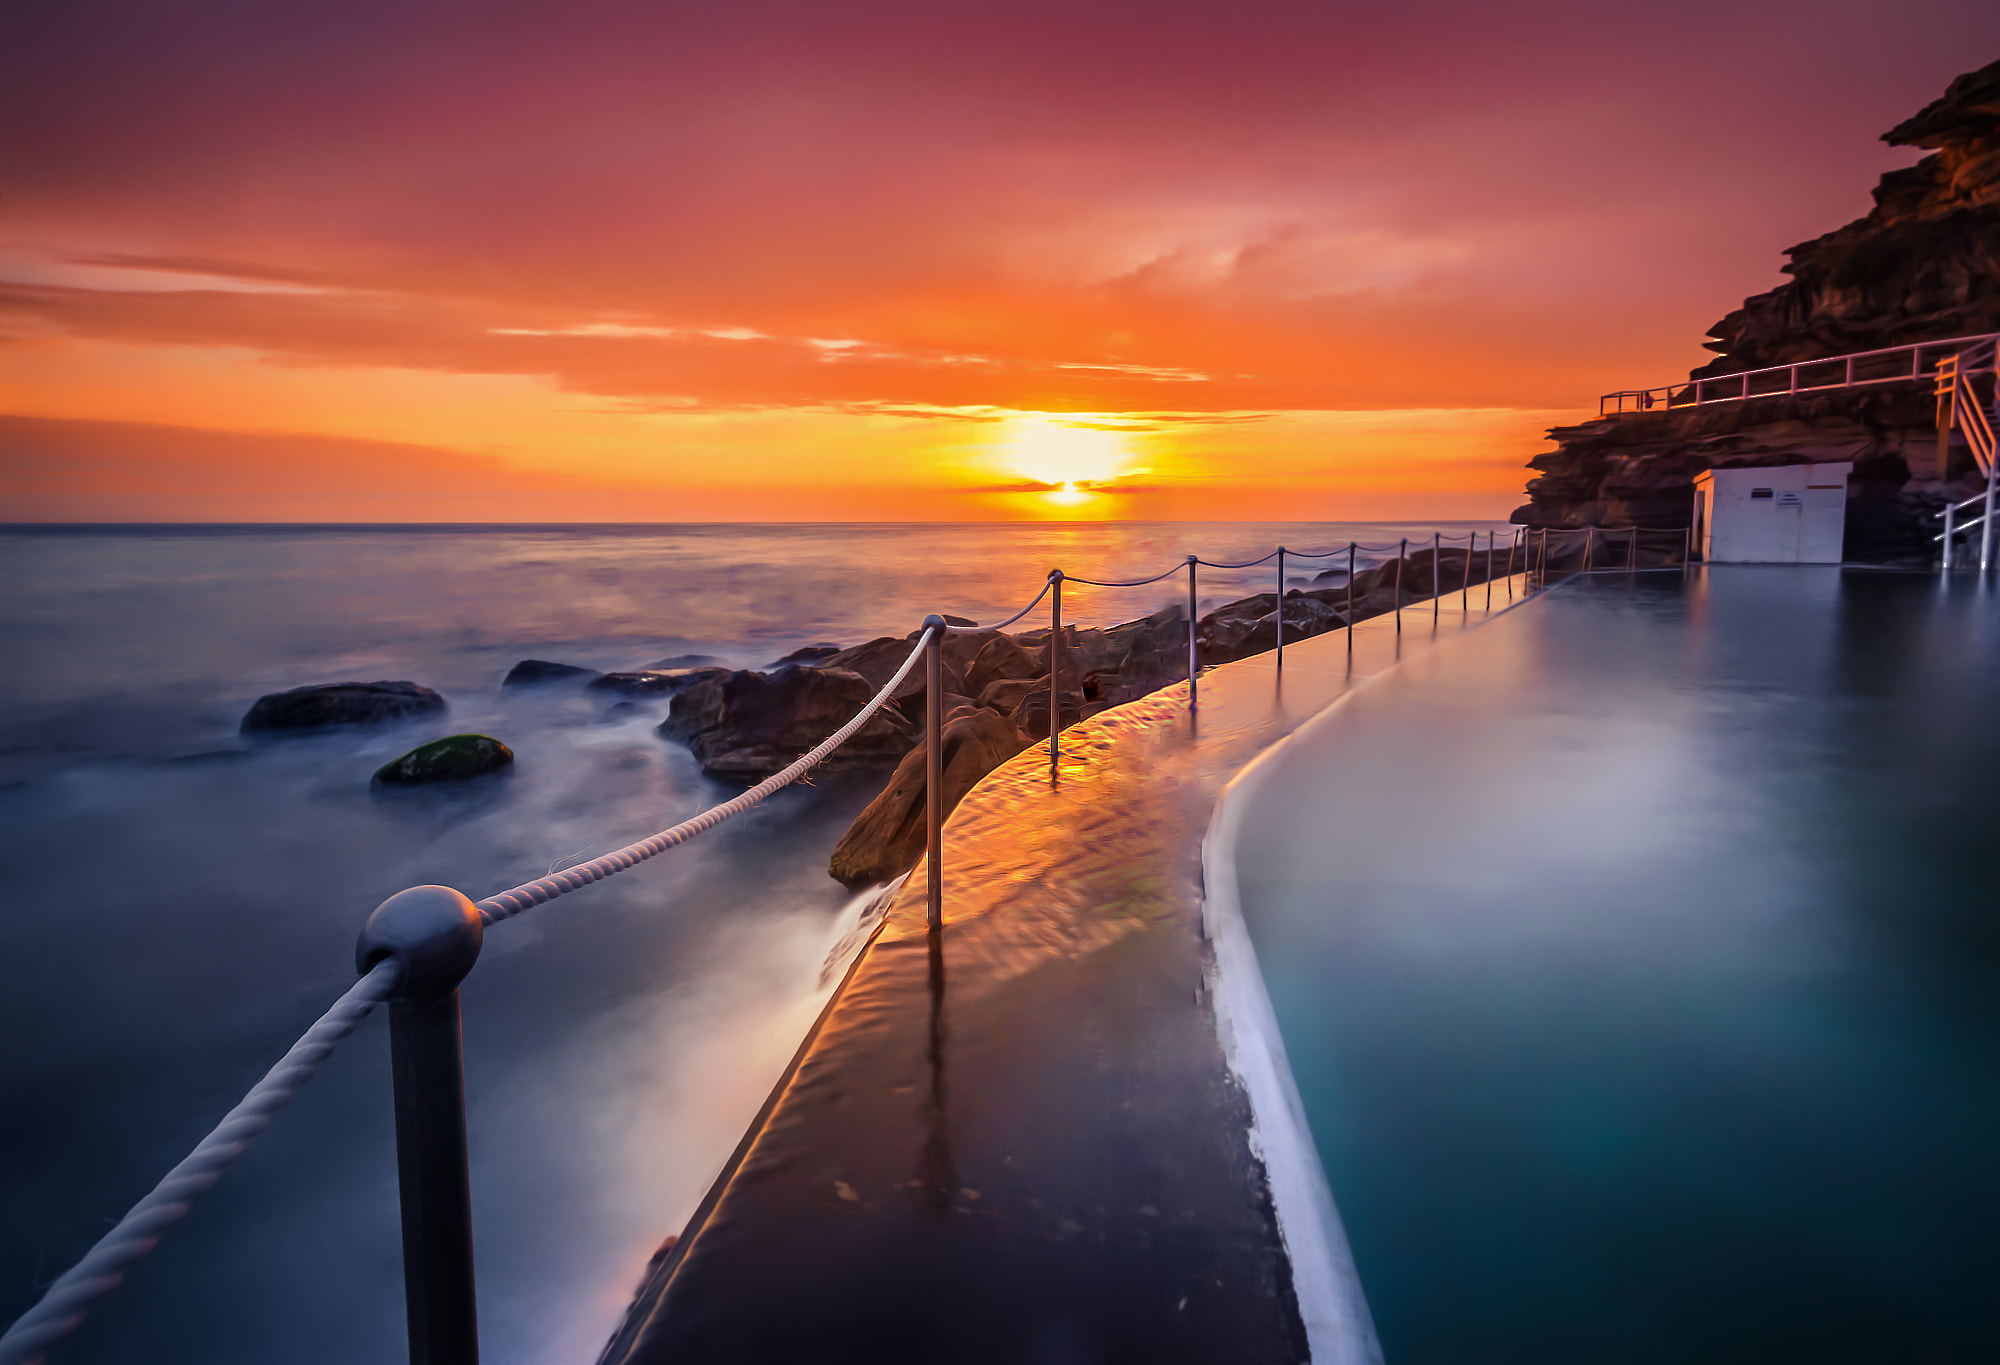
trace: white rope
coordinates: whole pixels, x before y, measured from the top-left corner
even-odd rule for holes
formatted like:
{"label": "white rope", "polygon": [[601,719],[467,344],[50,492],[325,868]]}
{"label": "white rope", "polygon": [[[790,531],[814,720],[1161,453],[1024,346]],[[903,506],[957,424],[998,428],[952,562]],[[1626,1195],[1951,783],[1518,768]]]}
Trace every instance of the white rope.
{"label": "white rope", "polygon": [[891,697],[929,644],[934,630],[926,627],[913,650],[895,674],[855,717],[795,762],[740,795],[675,826],[598,858],[476,902],[485,923],[491,924],[623,870],[686,841],[751,808],[804,775],[831,754],[864,725]]}
{"label": "white rope", "polygon": [[76,1329],[96,1302],[121,1283],[128,1269],[152,1250],[166,1229],[187,1214],[195,1197],[211,1188],[344,1038],[392,991],[401,969],[393,960],[384,960],[345,992],[181,1163],[176,1166],[70,1269],[52,1283],[42,1298],[0,1336],[0,1365],[39,1365],[47,1348]]}

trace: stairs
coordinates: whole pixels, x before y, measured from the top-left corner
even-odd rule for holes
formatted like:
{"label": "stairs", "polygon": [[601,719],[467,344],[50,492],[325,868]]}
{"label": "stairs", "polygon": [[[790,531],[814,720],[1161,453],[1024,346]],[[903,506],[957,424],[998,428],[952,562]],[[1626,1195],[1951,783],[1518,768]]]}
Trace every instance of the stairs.
{"label": "stairs", "polygon": [[[1983,576],[1992,564],[1997,483],[1996,444],[1993,422],[1974,382],[1981,375],[1996,373],[1996,341],[1990,338],[1939,360],[1936,371],[1939,434],[1936,476],[1946,478],[1952,433],[1957,430],[1964,438],[1986,483],[1984,491],[1956,504],[1948,504],[1938,515],[1943,527],[1932,539],[1941,545],[1940,570],[1948,574],[1954,569],[1960,537],[1969,540],[1974,523],[1979,527],[1978,569]],[[1972,517],[1959,516],[1976,507]],[[2000,387],[1996,387],[1995,400],[2000,402]]]}

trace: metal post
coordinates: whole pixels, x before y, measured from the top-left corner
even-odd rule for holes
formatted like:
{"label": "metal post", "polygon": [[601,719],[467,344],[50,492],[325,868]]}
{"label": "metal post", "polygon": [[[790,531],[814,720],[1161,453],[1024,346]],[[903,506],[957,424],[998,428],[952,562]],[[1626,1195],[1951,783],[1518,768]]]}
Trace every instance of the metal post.
{"label": "metal post", "polygon": [[1516,544],[1525,540],[1527,528],[1523,527],[1519,533],[1510,530],[1510,550],[1506,573],[1509,598],[1511,601],[1514,595],[1512,581],[1515,571],[1514,567]]}
{"label": "metal post", "polygon": [[477,1365],[478,1354],[459,983],[478,958],[484,924],[474,903],[451,887],[421,886],[401,892],[379,905],[362,929],[356,948],[356,969],[365,974],[385,958],[395,959],[401,969],[390,1003],[390,1035],[409,1352],[412,1365]]}
{"label": "metal post", "polygon": [[1638,553],[1638,541],[1639,529],[1635,523],[1630,532],[1630,543],[1628,553],[1628,582],[1631,581],[1636,572]]}
{"label": "metal post", "polygon": [[1282,670],[1284,634],[1282,614],[1285,594],[1284,562],[1285,550],[1281,544],[1277,549],[1276,610],[1276,667]]}
{"label": "metal post", "polygon": [[1591,572],[1592,554],[1594,543],[1594,536],[1595,526],[1586,527],[1586,543],[1581,572],[1586,576]]}
{"label": "metal post", "polygon": [[1197,705],[1198,671],[1197,640],[1197,556],[1191,554],[1186,557],[1189,576],[1188,589],[1188,661],[1189,700],[1191,710]]}
{"label": "metal post", "polygon": [[925,802],[927,832],[928,926],[934,933],[942,927],[942,825],[944,821],[943,762],[942,728],[943,724],[943,646],[946,624],[941,615],[933,614],[925,618],[923,625],[930,634],[926,649]]}
{"label": "metal post", "polygon": [[1434,623],[1438,621],[1442,590],[1441,533],[1434,531],[1433,588]]}
{"label": "metal post", "polygon": [[[1979,568],[1982,579],[1990,568],[1994,535],[1993,526],[1996,505],[1996,480],[2000,480],[2000,446],[1996,446],[1989,460],[1988,480],[1983,511],[1983,524],[1980,547]],[[2000,367],[1996,367],[1996,403],[2000,403]]]}
{"label": "metal post", "polygon": [[1495,546],[1497,536],[1496,532],[1489,530],[1488,535],[1488,549],[1486,567],[1486,608],[1490,611],[1492,604],[1492,592]]}
{"label": "metal post", "polygon": [[1691,522],[1684,530],[1683,567],[1684,580],[1691,574],[1691,559],[1693,526]]}
{"label": "metal post", "polygon": [[1349,569],[1347,581],[1347,621],[1351,648],[1352,632],[1354,621],[1354,577],[1356,570],[1356,543],[1350,540],[1349,555]]}
{"label": "metal post", "polygon": [[1477,532],[1468,533],[1468,544],[1461,585],[1461,610],[1469,610],[1469,588],[1471,565],[1474,555]]}
{"label": "metal post", "polygon": [[1947,500],[1943,514],[1943,528],[1941,566],[1941,573],[1947,575],[1951,572],[1952,565],[1953,547],[1952,543],[1953,531],[1953,505],[1950,500],[1951,495],[1947,491]]}
{"label": "metal post", "polygon": [[1406,536],[1400,541],[1396,575],[1394,597],[1397,635],[1401,633],[1402,625],[1401,619],[1404,566],[1407,556],[1408,540]]}
{"label": "metal post", "polygon": [[1061,612],[1063,573],[1059,568],[1050,572],[1052,608],[1049,656],[1050,664],[1049,713],[1049,754],[1051,777],[1055,777],[1058,767],[1058,733],[1060,729],[1060,681],[1062,658],[1062,621]]}

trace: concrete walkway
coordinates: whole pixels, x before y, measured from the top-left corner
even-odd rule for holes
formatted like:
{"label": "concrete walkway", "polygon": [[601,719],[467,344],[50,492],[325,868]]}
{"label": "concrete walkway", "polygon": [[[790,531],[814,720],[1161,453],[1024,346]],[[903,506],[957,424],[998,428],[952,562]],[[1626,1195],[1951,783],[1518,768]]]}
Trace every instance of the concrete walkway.
{"label": "concrete walkway", "polygon": [[[926,931],[922,867],[891,900],[881,927],[685,1233],[653,1270],[603,1358],[610,1365],[686,1365],[690,1362],[1303,1362],[1311,1353],[1265,1167],[1252,1145],[1250,1104],[1217,1035],[1202,927],[1200,844],[1220,787],[1251,758],[1360,683],[1506,609],[1525,592],[1519,577],[1446,598],[1298,644],[1203,673],[1192,720],[1184,682],[1065,730],[1054,773],[1044,744],[989,775],[952,815],[944,835],[945,929]],[[1378,1358],[1363,1308],[1334,1352],[1316,1331],[1320,1360]]]}

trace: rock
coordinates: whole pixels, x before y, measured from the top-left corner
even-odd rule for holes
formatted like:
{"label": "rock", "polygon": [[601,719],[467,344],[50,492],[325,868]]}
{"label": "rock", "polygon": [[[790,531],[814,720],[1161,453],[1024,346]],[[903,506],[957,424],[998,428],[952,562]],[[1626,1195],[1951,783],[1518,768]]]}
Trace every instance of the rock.
{"label": "rock", "polygon": [[821,660],[817,666],[823,669],[837,669],[851,671],[861,676],[877,689],[884,685],[910,654],[913,642],[893,637],[879,637],[862,645],[841,650]]}
{"label": "rock", "polygon": [[[1325,603],[1296,592],[1287,596],[1282,607],[1285,642],[1291,643],[1309,638],[1343,626],[1345,622],[1338,611]],[[1279,610],[1275,609],[1253,623],[1248,631],[1237,640],[1233,657],[1245,658],[1276,649],[1278,642]]]}
{"label": "rock", "polygon": [[1145,694],[1186,677],[1187,626],[1183,608],[1176,604],[1134,621],[1123,623],[1102,632],[1105,655],[1093,664],[1081,659],[1080,664],[1102,671],[1115,671],[1121,679],[1117,691],[1104,699],[1114,704]]}
{"label": "rock", "polygon": [[600,676],[595,670],[561,663],[526,658],[516,663],[502,680],[502,688],[508,688],[590,680]]}
{"label": "rock", "polygon": [[1278,599],[1274,593],[1260,593],[1223,605],[1200,619],[1197,626],[1197,638],[1202,664],[1210,665],[1229,661],[1242,656],[1237,647],[1239,641],[1250,632],[1257,620],[1275,609]]}
{"label": "rock", "polygon": [[718,668],[682,668],[667,670],[654,669],[603,674],[586,684],[587,690],[608,691],[629,697],[673,695],[703,681],[730,676],[731,669]]}
{"label": "rock", "polygon": [[[709,777],[752,783],[779,771],[854,717],[879,689],[856,672],[823,667],[790,667],[771,673],[740,671],[702,681],[675,696],[668,719],[658,728],[661,735],[685,740]],[[916,742],[917,730],[895,707],[884,707],[826,762],[828,772],[895,762]]]}
{"label": "rock", "polygon": [[412,785],[461,780],[499,771],[513,764],[514,756],[506,744],[487,736],[476,734],[460,734],[441,738],[422,745],[378,769],[373,776],[373,783],[388,785]]}
{"label": "rock", "polygon": [[1004,635],[996,634],[979,650],[965,671],[965,693],[979,698],[992,683],[1004,680],[1030,679],[1047,673],[1046,659],[1040,664],[1014,640]]}
{"label": "rock", "polygon": [[830,644],[818,644],[797,649],[775,661],[770,667],[776,669],[785,665],[819,663],[831,656],[841,652],[841,646]]}
{"label": "rock", "polygon": [[1048,686],[1046,679],[1008,679],[1002,678],[992,683],[978,695],[977,704],[1005,715],[1010,715],[1025,696],[1036,695],[1046,697]]}
{"label": "rock", "polygon": [[720,665],[721,661],[716,657],[703,654],[684,654],[657,660],[645,666],[646,671],[669,671],[708,668]]}
{"label": "rock", "polygon": [[[1016,705],[1008,718],[1009,723],[1032,740],[1047,739],[1049,732],[1049,710],[1046,689],[1025,695]],[[1060,696],[1060,719],[1063,729],[1082,718],[1085,702],[1080,692],[1064,691]]]}
{"label": "rock", "polygon": [[[914,867],[922,856],[927,836],[925,820],[925,755],[921,745],[904,756],[886,787],[853,823],[832,854],[829,871],[834,878],[851,889],[884,883]],[[959,713],[945,725],[942,734],[945,809],[948,814],[979,780],[1026,747],[1028,740],[993,711],[975,707]]]}
{"label": "rock", "polygon": [[314,729],[337,725],[368,724],[444,713],[446,700],[435,691],[409,681],[376,681],[310,685],[260,697],[243,718],[240,728],[244,733]]}

